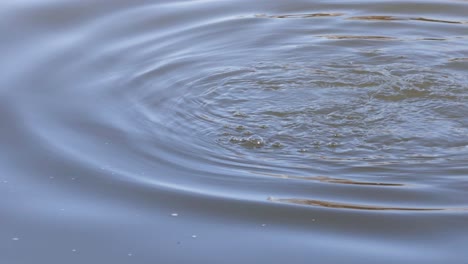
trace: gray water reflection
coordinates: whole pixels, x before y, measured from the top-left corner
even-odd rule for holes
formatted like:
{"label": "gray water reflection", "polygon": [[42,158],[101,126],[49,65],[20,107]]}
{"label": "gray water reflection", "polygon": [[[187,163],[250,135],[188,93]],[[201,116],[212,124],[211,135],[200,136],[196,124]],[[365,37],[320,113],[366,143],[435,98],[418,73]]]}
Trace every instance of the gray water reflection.
{"label": "gray water reflection", "polygon": [[0,56],[0,212],[0,263],[313,263],[448,263],[466,263],[468,209],[468,60],[468,3],[464,1],[224,1],[72,1],[5,1],[0,4]]}

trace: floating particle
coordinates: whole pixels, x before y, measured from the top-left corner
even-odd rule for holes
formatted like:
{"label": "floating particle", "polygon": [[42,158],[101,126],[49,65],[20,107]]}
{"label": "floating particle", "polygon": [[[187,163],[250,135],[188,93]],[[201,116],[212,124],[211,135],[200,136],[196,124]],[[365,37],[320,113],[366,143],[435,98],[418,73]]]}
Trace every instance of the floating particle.
{"label": "floating particle", "polygon": [[197,238],[197,235],[192,235],[192,238],[195,238],[193,239]]}
{"label": "floating particle", "polygon": [[279,148],[284,147],[282,146],[284,145],[279,142],[274,142],[272,145],[272,147],[277,148]]}
{"label": "floating particle", "polygon": [[239,117],[244,118],[248,116],[246,113],[239,111],[237,111],[233,113],[234,118],[235,117]]}
{"label": "floating particle", "polygon": [[246,131],[242,134],[245,136],[249,136],[253,135],[253,132],[249,131]]}
{"label": "floating particle", "polygon": [[76,252],[77,250],[76,249],[72,249],[72,252]]}
{"label": "floating particle", "polygon": [[231,143],[239,143],[244,146],[250,148],[259,148],[265,145],[265,142],[263,138],[259,136],[254,135],[247,138],[240,138],[232,137],[230,140]]}
{"label": "floating particle", "polygon": [[240,125],[236,127],[236,130],[241,131],[245,130],[246,128],[244,126]]}
{"label": "floating particle", "polygon": [[267,225],[265,224],[260,225],[263,227],[264,227]]}
{"label": "floating particle", "polygon": [[20,239],[17,237],[13,237],[12,240],[14,241],[18,241]]}
{"label": "floating particle", "polygon": [[177,213],[172,213],[171,216],[176,217],[180,214]]}
{"label": "floating particle", "polygon": [[134,255],[131,253],[126,254],[130,257]]}

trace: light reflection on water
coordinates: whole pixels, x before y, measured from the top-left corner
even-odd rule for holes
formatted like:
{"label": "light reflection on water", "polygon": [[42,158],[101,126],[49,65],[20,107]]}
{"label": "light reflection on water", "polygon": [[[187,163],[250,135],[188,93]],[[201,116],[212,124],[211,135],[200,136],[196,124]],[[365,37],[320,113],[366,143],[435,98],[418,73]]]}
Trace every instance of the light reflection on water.
{"label": "light reflection on water", "polygon": [[463,1],[360,1],[140,1],[7,1],[0,4],[0,32],[5,39],[1,42],[0,83],[0,206],[2,213],[0,256],[1,263],[79,263],[90,262],[133,263],[265,263],[317,263],[369,262],[378,257],[382,263],[418,262],[433,263],[462,263],[466,260],[468,195],[468,94],[467,3]]}

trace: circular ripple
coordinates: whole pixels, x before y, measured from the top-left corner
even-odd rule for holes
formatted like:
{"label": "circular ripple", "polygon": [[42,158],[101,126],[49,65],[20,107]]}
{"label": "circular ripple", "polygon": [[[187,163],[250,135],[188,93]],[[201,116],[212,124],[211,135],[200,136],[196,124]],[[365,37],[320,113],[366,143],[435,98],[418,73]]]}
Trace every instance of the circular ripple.
{"label": "circular ripple", "polygon": [[[225,3],[202,2],[145,5],[119,11],[96,18],[75,41],[57,42],[57,50],[45,57],[44,65],[52,58],[59,65],[56,76],[40,86],[54,88],[54,96],[72,98],[69,103],[57,103],[48,95],[33,104],[51,110],[42,116],[43,123],[56,125],[38,132],[59,148],[63,148],[94,164],[112,164],[131,174],[143,164],[161,172],[153,178],[157,184],[172,184],[177,178],[185,186],[197,182],[218,187],[225,181],[234,181],[240,177],[248,182],[273,177],[333,183],[355,182],[380,186],[403,186],[398,177],[402,175],[416,178],[421,174],[453,173],[463,175],[468,154],[468,121],[466,117],[467,77],[460,70],[464,61],[452,59],[464,56],[461,50],[463,40],[456,37],[464,25],[450,24],[441,29],[430,28],[430,32],[446,32],[448,27],[454,30],[447,34],[446,42],[422,40],[427,22],[415,29],[421,36],[400,33],[401,28],[407,28],[414,20],[403,20],[392,25],[385,34],[365,35],[362,23],[367,23],[341,12],[325,12],[330,6],[311,14],[257,15],[270,12],[265,2],[255,12],[248,7]],[[304,194],[287,188],[279,180],[272,190],[265,184],[266,191],[258,196],[264,200],[266,192],[287,193],[291,196]],[[97,145],[114,139],[121,144],[110,151]],[[335,32],[336,23],[346,23],[346,32]],[[375,181],[376,176],[387,175],[388,182]],[[152,177],[138,175],[138,180],[151,181]],[[244,185],[231,187],[237,191]],[[271,7],[283,10],[283,5]]]}
{"label": "circular ripple", "polygon": [[368,164],[385,162],[404,163],[427,163],[442,162],[461,152],[466,152],[467,140],[465,136],[468,132],[465,118],[461,113],[466,107],[462,102],[467,96],[466,80],[460,76],[423,67],[419,68],[409,62],[396,62],[385,65],[368,66],[371,61],[359,62],[357,56],[353,63],[335,59],[318,63],[302,62],[261,62],[217,68],[211,72],[201,69],[204,74],[196,76],[193,81],[179,83],[174,89],[174,95],[156,108],[149,104],[145,105],[145,113],[160,126],[167,128],[174,136],[186,144],[183,148],[191,149],[200,157],[210,157],[219,161],[242,157],[242,163],[261,163],[282,168],[292,166],[312,169],[316,166],[320,166],[321,160],[342,160],[355,161],[354,166],[363,162]]}

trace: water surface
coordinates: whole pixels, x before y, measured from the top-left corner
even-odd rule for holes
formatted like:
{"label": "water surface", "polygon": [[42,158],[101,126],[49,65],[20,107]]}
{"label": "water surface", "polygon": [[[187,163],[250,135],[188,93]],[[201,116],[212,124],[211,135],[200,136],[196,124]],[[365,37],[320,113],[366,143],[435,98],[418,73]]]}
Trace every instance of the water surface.
{"label": "water surface", "polygon": [[0,2],[0,145],[0,262],[12,264],[41,263],[457,263],[467,263],[468,226],[468,1],[251,1],[235,0],[161,1],[127,0],[103,1],[6,1]]}

